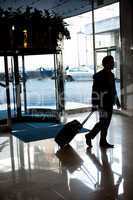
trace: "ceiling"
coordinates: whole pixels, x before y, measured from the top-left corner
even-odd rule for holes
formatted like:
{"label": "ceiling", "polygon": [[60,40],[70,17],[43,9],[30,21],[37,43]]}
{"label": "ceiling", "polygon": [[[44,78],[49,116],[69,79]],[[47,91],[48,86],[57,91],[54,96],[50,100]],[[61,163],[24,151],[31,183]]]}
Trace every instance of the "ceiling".
{"label": "ceiling", "polygon": [[[14,9],[18,8],[22,8],[22,9],[28,6],[33,7],[31,8],[43,9],[41,10],[45,9],[51,11],[53,11],[64,18],[65,18],[73,16],[84,13],[91,10],[92,6],[91,7],[91,3],[93,0],[0,0],[0,7],[6,9],[10,7]],[[94,7],[96,8],[101,7],[117,2],[119,0],[94,0]]]}

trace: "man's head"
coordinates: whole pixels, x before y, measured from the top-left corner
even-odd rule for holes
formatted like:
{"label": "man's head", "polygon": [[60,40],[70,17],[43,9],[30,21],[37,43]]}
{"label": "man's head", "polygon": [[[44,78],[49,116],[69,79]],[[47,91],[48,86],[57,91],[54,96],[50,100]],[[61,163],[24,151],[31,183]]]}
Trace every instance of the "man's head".
{"label": "man's head", "polygon": [[113,56],[109,55],[110,56],[105,56],[102,61],[102,64],[104,68],[106,71],[110,71],[113,70],[114,66],[114,60]]}

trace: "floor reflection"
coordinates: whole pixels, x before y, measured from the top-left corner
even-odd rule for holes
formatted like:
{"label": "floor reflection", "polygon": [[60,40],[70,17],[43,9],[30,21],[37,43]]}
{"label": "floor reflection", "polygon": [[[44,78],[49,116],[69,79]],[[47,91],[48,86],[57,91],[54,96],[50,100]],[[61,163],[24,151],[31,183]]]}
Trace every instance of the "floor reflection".
{"label": "floor reflection", "polygon": [[[84,134],[78,134],[71,143],[71,144],[62,149],[60,149],[53,139],[43,140],[29,143],[25,143],[13,136],[1,136],[0,139],[0,200],[38,200],[51,199],[58,200],[62,199],[69,200],[97,200],[101,199],[106,200],[113,200],[120,199],[128,200],[130,199],[126,191],[126,189],[130,188],[130,195],[132,191],[132,185],[128,185],[132,182],[132,163],[127,161],[131,160],[131,149],[126,153],[126,145],[119,144],[122,139],[117,142],[114,135],[115,144],[115,148],[106,150],[99,147],[99,138],[96,138],[93,142],[93,147],[90,151],[86,146]],[[130,140],[126,140],[127,144],[132,142],[130,137]],[[123,197],[126,192],[126,198]],[[118,139],[121,137],[120,133]]]}
{"label": "floor reflection", "polygon": [[98,186],[102,193],[103,198],[106,199],[118,199],[118,194],[119,186],[122,180],[122,176],[117,174],[118,178],[118,179],[115,184],[115,177],[114,179],[115,174],[112,170],[111,166],[111,162],[110,164],[109,161],[107,154],[107,149],[100,148],[101,154],[101,163],[100,161],[95,155],[95,154],[91,152],[91,149],[87,149],[87,154],[94,164],[99,172],[100,172],[100,182]]}
{"label": "floor reflection", "polygon": [[88,197],[88,193],[91,194],[91,198],[96,198],[100,197],[103,199],[111,199],[113,200],[118,199],[119,193],[119,187],[122,181],[122,176],[117,174],[117,180],[115,180],[115,176],[116,174],[112,171],[111,166],[111,165],[108,160],[107,152],[108,151],[104,149],[100,149],[101,153],[101,161],[100,163],[100,158],[97,158],[94,153],[92,153],[91,149],[87,149],[86,153],[88,157],[93,163],[97,169],[97,173],[96,177],[94,172],[93,174],[94,169],[88,167],[85,165],[83,160],[78,154],[72,147],[72,146],[69,145],[64,148],[57,151],[56,155],[59,159],[61,164],[61,168],[62,170],[66,170],[67,173],[68,171],[69,183],[69,187],[72,194],[80,199],[84,196],[84,197]]}

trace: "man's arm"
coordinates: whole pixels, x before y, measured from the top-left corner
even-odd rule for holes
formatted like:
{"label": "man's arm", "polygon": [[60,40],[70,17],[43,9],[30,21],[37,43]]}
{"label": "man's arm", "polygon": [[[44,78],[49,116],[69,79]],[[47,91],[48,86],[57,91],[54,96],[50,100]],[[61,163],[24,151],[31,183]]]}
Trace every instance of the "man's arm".
{"label": "man's arm", "polygon": [[116,104],[117,108],[120,109],[121,107],[121,105],[118,97],[116,87],[114,74],[113,76],[114,82],[114,86],[115,96],[115,100],[114,104]]}
{"label": "man's arm", "polygon": [[92,91],[92,110],[97,110],[100,104],[100,98],[99,85],[97,80],[94,76],[93,78],[93,82]]}

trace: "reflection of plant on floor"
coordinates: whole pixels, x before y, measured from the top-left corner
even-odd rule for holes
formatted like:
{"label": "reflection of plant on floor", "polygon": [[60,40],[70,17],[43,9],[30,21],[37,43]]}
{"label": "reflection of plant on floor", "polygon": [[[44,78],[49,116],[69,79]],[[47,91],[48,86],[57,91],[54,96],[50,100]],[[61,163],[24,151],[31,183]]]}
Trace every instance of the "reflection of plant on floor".
{"label": "reflection of plant on floor", "polygon": [[14,11],[10,8],[7,10],[0,9],[0,47],[1,49],[20,48],[25,48],[29,47],[38,48],[53,48],[57,47],[58,43],[58,41],[64,39],[62,38],[70,39],[70,34],[67,28],[67,24],[63,21],[62,17],[59,16],[46,10],[42,11],[43,10],[32,9],[31,7],[27,7],[25,11],[23,11],[19,8]]}

